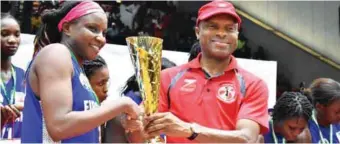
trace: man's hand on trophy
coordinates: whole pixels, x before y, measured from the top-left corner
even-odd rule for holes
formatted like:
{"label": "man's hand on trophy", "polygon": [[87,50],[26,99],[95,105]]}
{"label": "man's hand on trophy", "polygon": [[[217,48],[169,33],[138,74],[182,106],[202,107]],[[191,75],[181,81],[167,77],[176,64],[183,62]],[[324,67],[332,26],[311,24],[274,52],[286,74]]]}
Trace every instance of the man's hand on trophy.
{"label": "man's hand on trophy", "polygon": [[152,137],[158,136],[162,134],[166,134],[167,136],[180,137],[187,137],[191,136],[192,133],[190,129],[190,124],[183,121],[178,118],[170,112],[166,112],[164,113],[156,113],[146,117],[145,120],[147,123],[147,127],[146,125],[145,131],[147,134],[149,138],[154,138]]}

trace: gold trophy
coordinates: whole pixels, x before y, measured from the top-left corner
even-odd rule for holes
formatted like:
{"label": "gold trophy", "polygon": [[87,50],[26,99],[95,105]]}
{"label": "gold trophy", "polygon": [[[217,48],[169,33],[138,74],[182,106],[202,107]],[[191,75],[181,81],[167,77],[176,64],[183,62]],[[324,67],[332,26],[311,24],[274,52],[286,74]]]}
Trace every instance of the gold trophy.
{"label": "gold trophy", "polygon": [[[139,86],[141,95],[143,100],[145,114],[148,115],[152,114],[158,111],[158,100],[160,85],[161,58],[162,56],[162,44],[163,40],[159,38],[146,36],[138,36],[136,37],[130,37],[126,38],[126,39],[132,62],[134,66],[136,74],[136,78]],[[165,143],[165,141],[159,136],[147,141],[147,143]]]}

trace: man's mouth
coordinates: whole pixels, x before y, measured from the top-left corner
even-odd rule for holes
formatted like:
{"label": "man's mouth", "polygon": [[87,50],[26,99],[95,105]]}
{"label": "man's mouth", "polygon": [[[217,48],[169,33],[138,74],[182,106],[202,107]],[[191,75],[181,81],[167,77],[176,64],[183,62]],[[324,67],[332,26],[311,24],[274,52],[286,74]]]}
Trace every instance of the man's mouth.
{"label": "man's mouth", "polygon": [[218,47],[227,47],[230,45],[228,43],[220,40],[212,40],[213,43]]}

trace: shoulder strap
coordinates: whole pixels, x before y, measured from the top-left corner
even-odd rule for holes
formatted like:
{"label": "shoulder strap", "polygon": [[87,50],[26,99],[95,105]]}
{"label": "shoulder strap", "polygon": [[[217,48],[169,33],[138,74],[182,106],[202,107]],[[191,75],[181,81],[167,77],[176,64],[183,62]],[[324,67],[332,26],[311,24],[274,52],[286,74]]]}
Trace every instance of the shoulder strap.
{"label": "shoulder strap", "polygon": [[184,74],[186,72],[190,69],[188,68],[182,70],[174,76],[171,80],[171,82],[168,88],[167,93],[168,107],[169,110],[170,108],[170,102],[171,104],[170,99],[170,91],[171,89],[177,82]]}

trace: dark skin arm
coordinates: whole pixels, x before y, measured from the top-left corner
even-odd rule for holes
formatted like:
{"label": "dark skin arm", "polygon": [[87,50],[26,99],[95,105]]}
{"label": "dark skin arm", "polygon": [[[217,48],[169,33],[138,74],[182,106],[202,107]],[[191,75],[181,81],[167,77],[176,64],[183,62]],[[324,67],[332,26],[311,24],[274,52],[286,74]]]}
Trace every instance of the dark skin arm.
{"label": "dark skin arm", "polygon": [[16,105],[7,105],[5,106],[0,106],[1,112],[1,129],[2,129],[4,125],[8,122],[14,121],[16,118],[20,117],[20,111],[14,106]]}
{"label": "dark skin arm", "polygon": [[72,111],[72,87],[71,78],[73,73],[73,69],[70,52],[64,45],[58,44],[53,44],[44,48],[36,58],[29,78],[32,88],[38,96],[40,96],[42,108],[48,133],[54,141],[58,141],[85,133],[97,127],[123,112],[132,117],[136,118],[139,112],[138,106],[131,100],[127,98],[122,98],[118,100],[105,100],[99,107],[86,111]]}
{"label": "dark skin arm", "polygon": [[[122,125],[126,131],[129,142],[134,143],[144,143],[146,140],[145,134],[144,127],[142,120],[138,119],[132,119],[132,118],[127,116],[123,116],[121,120]],[[142,104],[141,103],[140,108],[143,112],[144,110],[144,108]]]}
{"label": "dark skin arm", "polygon": [[[221,130],[209,128],[196,124],[192,125],[194,130],[198,135],[195,140],[196,142],[209,143],[221,143],[219,142],[228,143],[253,143],[257,141],[258,136],[260,132],[260,128],[259,124],[251,120],[245,119],[241,119],[237,121],[236,130]],[[157,113],[146,118],[149,123],[146,129],[146,131],[150,138],[160,135],[162,132],[169,136],[178,137],[182,137],[186,138],[192,135],[190,128],[190,124],[181,120],[171,113],[169,111],[164,113]]]}

